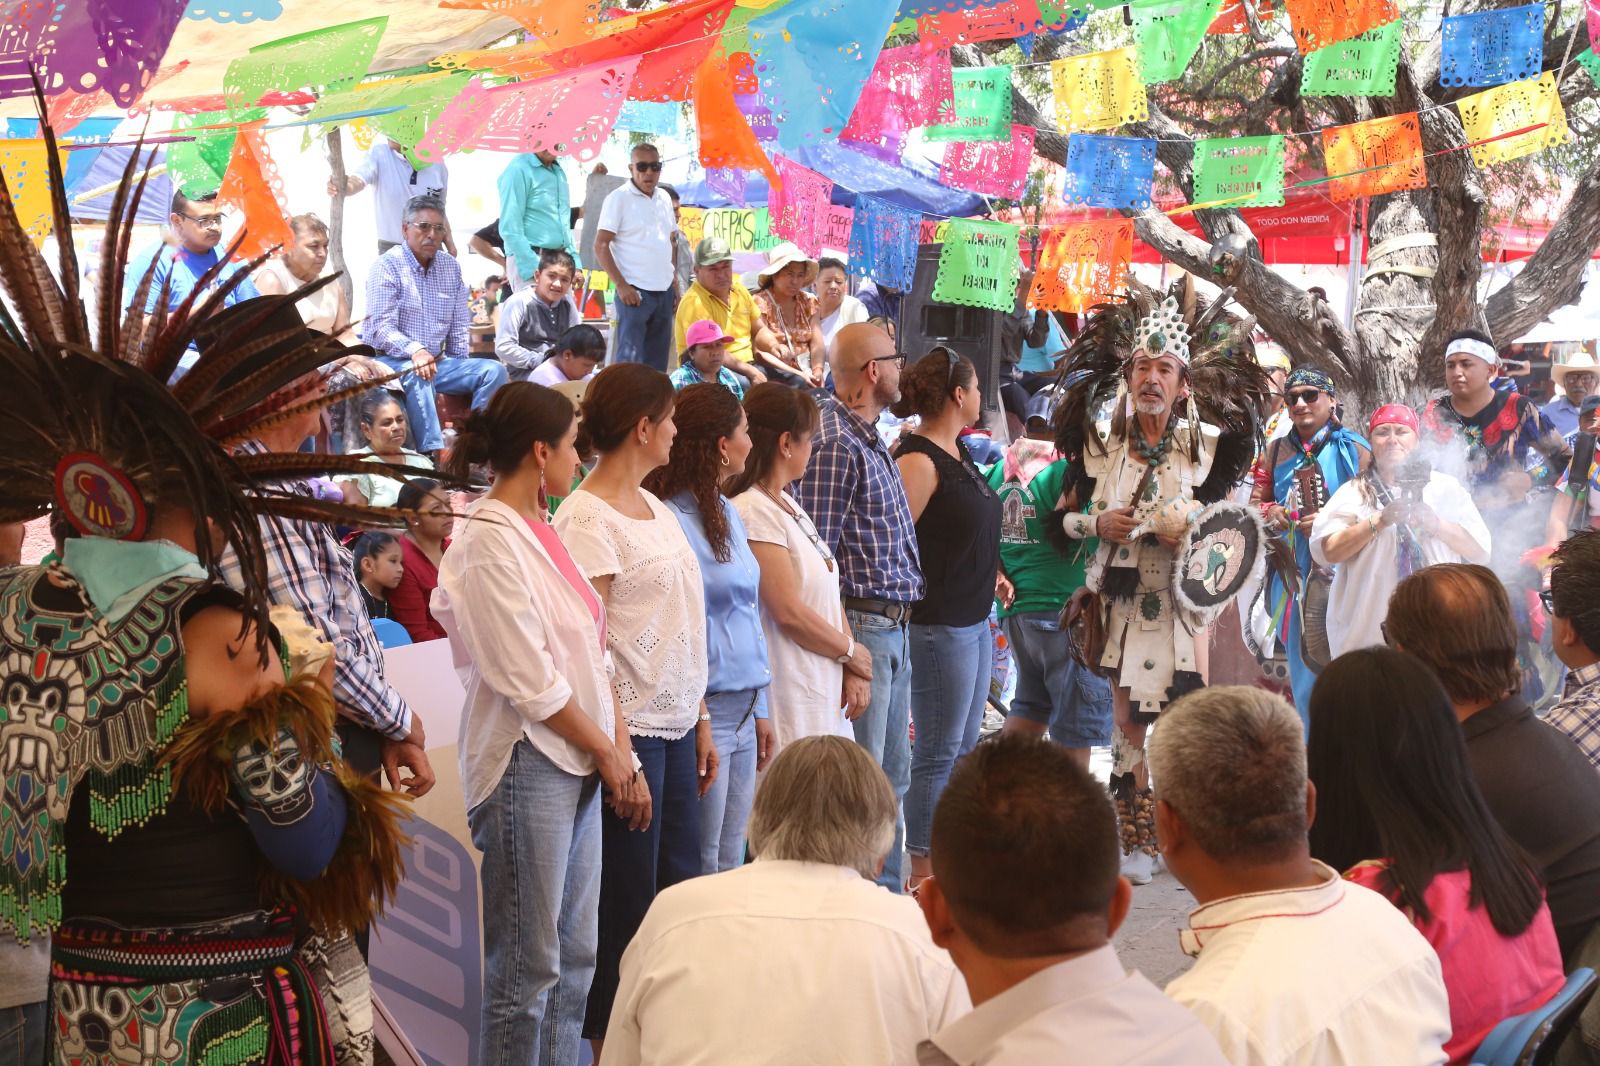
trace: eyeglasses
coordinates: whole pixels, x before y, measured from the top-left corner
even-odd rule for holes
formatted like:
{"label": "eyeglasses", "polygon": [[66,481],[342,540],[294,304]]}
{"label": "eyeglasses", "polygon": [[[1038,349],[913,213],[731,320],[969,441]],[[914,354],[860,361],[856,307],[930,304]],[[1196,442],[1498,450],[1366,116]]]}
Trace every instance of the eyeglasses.
{"label": "eyeglasses", "polygon": [[636,162],[632,164],[636,171],[642,173],[658,172],[662,170],[663,164],[659,161],[654,162]]}
{"label": "eyeglasses", "polygon": [[1286,402],[1291,406],[1301,403],[1308,405],[1314,404],[1322,394],[1321,390],[1313,389],[1303,389],[1287,392],[1285,396]]}
{"label": "eyeglasses", "polygon": [[869,359],[868,363],[863,365],[863,370],[872,363],[879,362],[892,362],[899,368],[903,369],[906,365],[907,357],[905,353],[898,352],[893,354],[876,357]]}
{"label": "eyeglasses", "polygon": [[448,228],[446,224],[434,224],[413,222],[408,224],[425,235],[444,235]]}
{"label": "eyeglasses", "polygon": [[1389,647],[1394,647],[1393,641],[1391,640],[1386,621],[1380,621],[1380,633],[1385,645]]}
{"label": "eyeglasses", "polygon": [[1553,616],[1557,613],[1552,589],[1544,589],[1539,592],[1539,598],[1546,612]]}
{"label": "eyeglasses", "polygon": [[203,228],[220,228],[226,217],[225,212],[202,216],[193,216],[180,212],[180,216]]}

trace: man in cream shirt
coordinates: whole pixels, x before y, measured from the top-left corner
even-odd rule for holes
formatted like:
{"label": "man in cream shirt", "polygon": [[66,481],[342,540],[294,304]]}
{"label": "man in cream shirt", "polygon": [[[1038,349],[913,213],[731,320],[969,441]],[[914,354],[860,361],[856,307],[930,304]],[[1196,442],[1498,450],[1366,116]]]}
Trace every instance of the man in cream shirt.
{"label": "man in cream shirt", "polygon": [[1190,694],[1168,708],[1147,752],[1156,791],[1156,828],[1168,868],[1200,901],[1180,939],[1196,965],[1167,986],[1167,994],[1199,1016],[1235,1066],[1434,1066],[1446,1061],[1442,1048],[1452,1030],[1439,961],[1430,946],[1395,905],[1311,858],[1306,835],[1315,811],[1315,789],[1307,779],[1304,741],[1298,714],[1279,698],[1254,687],[1218,686]]}
{"label": "man in cream shirt", "polygon": [[948,954],[933,943],[913,901],[872,883],[895,836],[896,803],[888,781],[871,757],[849,738],[813,735],[786,746],[764,772],[749,820],[749,842],[757,861],[733,870],[680,883],[659,894],[622,958],[620,979],[600,1066],[791,1066],[796,1063],[858,1063],[879,1066],[913,1066],[918,1043],[969,1009],[968,995]]}
{"label": "man in cream shirt", "polygon": [[931,852],[934,874],[919,885],[918,897],[935,944],[948,949],[964,977],[976,1009],[938,1031],[918,1047],[918,1066],[1040,1066],[1062,1062],[1080,1066],[1225,1066],[1227,1061],[1201,1022],[1138,973],[1125,970],[1109,940],[1128,912],[1132,888],[1120,872],[1120,847],[1115,815],[1105,790],[1065,749],[1040,739],[1009,734],[981,744],[957,765],[934,814]]}

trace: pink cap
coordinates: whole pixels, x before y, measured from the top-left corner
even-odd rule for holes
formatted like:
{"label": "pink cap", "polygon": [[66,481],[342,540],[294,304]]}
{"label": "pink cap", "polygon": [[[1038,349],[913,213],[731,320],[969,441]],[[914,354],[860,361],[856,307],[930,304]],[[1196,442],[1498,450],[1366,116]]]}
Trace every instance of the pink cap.
{"label": "pink cap", "polygon": [[686,329],[685,344],[688,349],[700,344],[721,342],[726,343],[733,343],[736,339],[729,335],[714,321],[707,319],[703,319],[695,322]]}

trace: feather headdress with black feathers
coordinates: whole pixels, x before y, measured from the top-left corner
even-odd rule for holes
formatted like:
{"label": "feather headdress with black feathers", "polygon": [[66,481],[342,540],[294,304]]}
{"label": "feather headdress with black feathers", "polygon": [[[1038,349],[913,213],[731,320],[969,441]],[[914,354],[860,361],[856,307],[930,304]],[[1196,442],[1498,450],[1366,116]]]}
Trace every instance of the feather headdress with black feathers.
{"label": "feather headdress with black feathers", "polygon": [[[7,383],[7,416],[0,423],[0,521],[31,521],[58,506],[58,484],[68,456],[87,456],[120,476],[142,510],[179,504],[194,512],[197,555],[208,569],[216,562],[212,529],[242,564],[246,612],[265,648],[268,607],[266,562],[258,519],[264,515],[368,525],[403,526],[406,513],[393,509],[355,508],[285,492],[280,480],[343,473],[398,473],[407,469],[345,456],[296,452],[233,457],[229,446],[346,397],[343,393],[323,396],[320,381],[307,375],[351,350],[298,324],[295,302],[335,279],[323,278],[293,293],[254,299],[223,309],[227,297],[266,257],[257,258],[219,282],[237,243],[195,284],[193,293],[170,313],[167,283],[146,315],[155,262],[126,301],[123,280],[137,205],[144,192],[149,161],[132,152],[112,204],[100,253],[95,319],[91,324],[78,289],[79,268],[56,142],[40,96],[41,127],[47,154],[59,264],[55,273],[26,233],[0,174],[0,379]],[[166,384],[191,342],[199,339],[202,353],[190,371],[170,388]]]}

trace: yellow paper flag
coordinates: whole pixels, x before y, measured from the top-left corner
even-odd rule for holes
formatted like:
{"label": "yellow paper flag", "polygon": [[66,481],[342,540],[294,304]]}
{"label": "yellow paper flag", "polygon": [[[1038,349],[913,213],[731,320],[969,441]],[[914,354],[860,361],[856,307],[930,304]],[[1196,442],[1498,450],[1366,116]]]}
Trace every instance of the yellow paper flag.
{"label": "yellow paper flag", "polygon": [[1482,141],[1521,129],[1540,127],[1521,134],[1474,145],[1470,150],[1475,163],[1480,167],[1521,157],[1545,148],[1564,143],[1569,137],[1567,121],[1558,95],[1554,71],[1547,71],[1538,78],[1503,84],[1461,99],[1457,105],[1469,143]]}
{"label": "yellow paper flag", "polygon": [[1148,103],[1145,86],[1140,79],[1136,47],[1128,47],[1056,60],[1051,65],[1051,79],[1058,124],[1065,131],[1088,131],[1112,128],[1148,118]]}
{"label": "yellow paper flag", "polygon": [[52,229],[53,219],[47,150],[43,139],[0,140],[0,169],[17,215],[36,247],[41,245]]}

